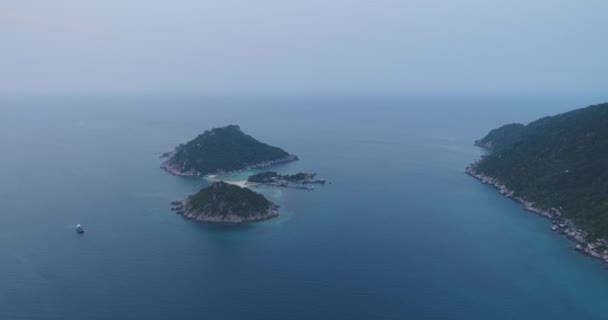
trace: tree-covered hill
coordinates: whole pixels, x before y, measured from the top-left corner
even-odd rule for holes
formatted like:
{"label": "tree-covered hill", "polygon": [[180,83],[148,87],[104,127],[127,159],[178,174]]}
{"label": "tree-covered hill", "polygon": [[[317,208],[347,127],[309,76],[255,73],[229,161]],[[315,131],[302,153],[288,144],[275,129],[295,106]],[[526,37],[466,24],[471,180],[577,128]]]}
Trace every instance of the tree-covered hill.
{"label": "tree-covered hill", "polygon": [[263,196],[249,189],[230,184],[223,182],[215,182],[210,186],[201,190],[197,193],[189,197],[191,208],[196,211],[206,213],[210,215],[217,215],[224,216],[232,214],[244,217],[255,215],[265,214],[273,204]]}
{"label": "tree-covered hill", "polygon": [[197,193],[188,197],[186,200],[174,202],[174,210],[185,217],[196,220],[215,223],[238,223],[263,220],[278,216],[278,206],[267,199],[262,195],[257,193],[252,190],[223,182],[215,182],[210,186],[202,189]]}
{"label": "tree-covered hill", "polygon": [[241,170],[253,166],[262,166],[282,162],[297,160],[297,156],[291,155],[282,149],[261,142],[242,132],[238,125],[230,125],[225,127],[209,130],[190,141],[177,147],[174,152],[168,154],[169,159],[163,164],[163,168],[175,174],[196,176],[222,172]]}
{"label": "tree-covered hill", "polygon": [[491,131],[487,136],[476,142],[492,151],[480,160],[474,169],[480,173],[498,179],[518,196],[533,202],[537,208],[558,208],[564,216],[571,218],[594,236],[608,236],[608,102],[549,117],[542,118],[527,125],[510,124]]}

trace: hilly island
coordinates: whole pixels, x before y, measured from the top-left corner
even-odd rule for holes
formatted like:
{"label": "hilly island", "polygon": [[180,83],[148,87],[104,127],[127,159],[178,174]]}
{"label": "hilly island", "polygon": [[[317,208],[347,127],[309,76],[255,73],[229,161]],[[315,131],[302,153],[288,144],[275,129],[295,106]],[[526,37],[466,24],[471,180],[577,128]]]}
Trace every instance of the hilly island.
{"label": "hilly island", "polygon": [[184,200],[171,202],[174,207],[171,209],[186,218],[204,222],[232,224],[265,220],[278,216],[278,210],[279,206],[268,200],[264,196],[246,188],[243,188],[220,181],[216,182]]}
{"label": "hilly island", "polygon": [[164,155],[168,159],[160,166],[172,174],[183,176],[204,176],[210,174],[219,174],[237,171],[270,166],[276,164],[298,160],[297,156],[290,154],[283,149],[265,144],[242,132],[239,126],[235,125],[208,130],[187,143],[178,145],[175,150]]}
{"label": "hilly island", "polygon": [[[180,176],[192,176],[196,177],[214,174],[221,174],[270,166],[276,164],[298,160],[297,156],[290,154],[282,149],[261,142],[241,131],[239,126],[235,125],[208,130],[187,143],[178,145],[175,150],[162,156],[169,158],[160,167],[171,173]],[[233,224],[264,220],[278,216],[278,206],[259,194],[249,189],[219,181],[191,196],[184,200],[172,202],[172,210],[187,218],[205,222]]]}
{"label": "hilly island", "polygon": [[554,220],[553,230],[561,232],[579,242],[577,248],[597,257],[608,261],[608,242],[601,239],[608,237],[608,102],[537,120],[526,125],[520,124],[508,124],[491,131],[483,138],[474,143],[488,150],[487,154],[467,168],[467,173],[498,188],[502,194],[521,202],[529,210]]}

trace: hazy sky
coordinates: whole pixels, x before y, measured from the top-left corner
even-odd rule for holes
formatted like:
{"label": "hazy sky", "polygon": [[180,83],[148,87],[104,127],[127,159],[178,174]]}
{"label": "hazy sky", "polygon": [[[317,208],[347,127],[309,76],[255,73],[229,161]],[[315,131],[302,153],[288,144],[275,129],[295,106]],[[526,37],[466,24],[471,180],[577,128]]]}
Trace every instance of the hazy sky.
{"label": "hazy sky", "polygon": [[491,92],[600,92],[608,88],[608,0],[443,0],[216,0],[88,0],[1,0],[0,5],[0,92],[65,93],[129,92],[134,93],[259,93],[263,94],[357,92],[361,93],[462,92],[468,93]]}

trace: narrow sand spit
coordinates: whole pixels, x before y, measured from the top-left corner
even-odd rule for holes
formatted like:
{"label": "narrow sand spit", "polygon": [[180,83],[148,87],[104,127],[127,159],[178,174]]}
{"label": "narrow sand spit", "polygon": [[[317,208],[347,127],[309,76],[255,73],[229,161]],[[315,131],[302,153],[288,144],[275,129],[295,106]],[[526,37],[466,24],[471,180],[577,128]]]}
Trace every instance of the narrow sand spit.
{"label": "narrow sand spit", "polygon": [[221,181],[226,183],[238,186],[243,188],[254,185],[252,184],[247,182],[247,180],[241,180],[235,181],[225,180],[220,178],[216,175],[210,175],[206,177],[207,180],[213,182]]}

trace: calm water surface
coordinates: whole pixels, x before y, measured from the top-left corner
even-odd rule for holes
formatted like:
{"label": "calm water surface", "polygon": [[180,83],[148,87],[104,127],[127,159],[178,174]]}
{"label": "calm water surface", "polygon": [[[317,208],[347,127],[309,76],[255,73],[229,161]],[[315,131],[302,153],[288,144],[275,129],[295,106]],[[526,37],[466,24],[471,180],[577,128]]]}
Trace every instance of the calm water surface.
{"label": "calm water surface", "polygon": [[[502,123],[525,121],[600,101],[592,97],[461,97],[373,98],[369,97],[265,98],[138,98],[128,97],[54,98],[4,98],[0,100],[0,319],[538,319],[605,319],[608,312],[608,272],[602,264],[569,251],[570,242],[551,233],[549,222],[523,211],[520,206],[464,174],[463,168],[482,154],[471,142]],[[186,196],[209,184],[204,180],[175,177],[159,170],[160,154],[212,127],[238,123],[245,132],[301,156],[301,161],[276,168],[282,172],[313,171],[333,182],[312,192],[264,187],[255,189],[282,205],[279,219],[238,227],[218,227],[189,222],[169,212],[169,202]],[[86,235],[78,236],[72,228],[79,222],[86,226]]]}

